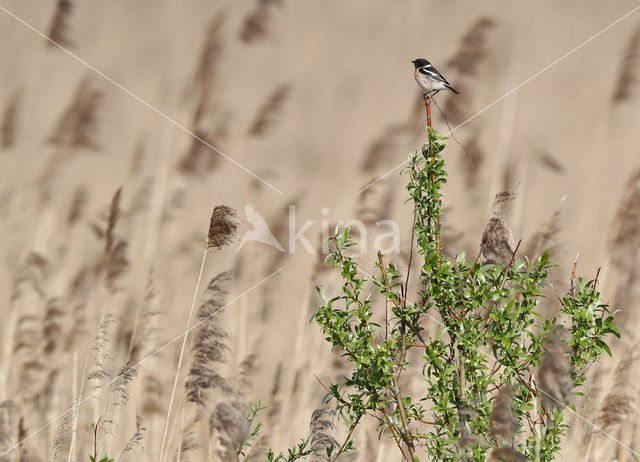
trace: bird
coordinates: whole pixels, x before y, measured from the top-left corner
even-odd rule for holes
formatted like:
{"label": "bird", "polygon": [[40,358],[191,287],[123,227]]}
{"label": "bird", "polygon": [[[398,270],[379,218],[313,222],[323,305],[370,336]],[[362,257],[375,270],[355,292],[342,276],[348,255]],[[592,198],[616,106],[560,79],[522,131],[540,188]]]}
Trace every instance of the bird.
{"label": "bird", "polygon": [[427,92],[422,96],[426,99],[432,94],[431,96],[435,96],[440,90],[451,90],[454,94],[459,94],[435,68],[429,61],[423,58],[419,58],[411,61],[415,67],[415,79],[419,86]]}

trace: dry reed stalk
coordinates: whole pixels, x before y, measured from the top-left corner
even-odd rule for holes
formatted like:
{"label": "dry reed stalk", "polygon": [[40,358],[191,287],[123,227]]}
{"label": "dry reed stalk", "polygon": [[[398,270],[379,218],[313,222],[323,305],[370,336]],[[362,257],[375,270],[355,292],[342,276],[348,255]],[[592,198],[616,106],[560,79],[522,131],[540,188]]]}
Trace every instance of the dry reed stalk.
{"label": "dry reed stalk", "polygon": [[143,420],[141,416],[136,413],[136,430],[130,438],[124,448],[121,452],[117,460],[122,460],[126,455],[130,453],[135,455],[137,450],[142,451],[144,450],[143,444],[144,434],[148,427],[143,426]]}
{"label": "dry reed stalk", "polygon": [[0,126],[0,146],[4,149],[9,149],[15,145],[16,138],[20,105],[22,101],[22,91],[18,89],[13,91],[9,99],[5,108]]}
{"label": "dry reed stalk", "polygon": [[197,437],[197,429],[198,425],[201,420],[201,414],[196,414],[188,423],[185,429],[181,431],[184,436],[181,440],[180,446],[177,448],[178,453],[174,460],[183,460],[186,462],[192,462],[193,458],[191,457],[192,453],[201,446]]}
{"label": "dry reed stalk", "polygon": [[640,27],[638,27],[631,36],[623,56],[621,67],[618,78],[612,98],[612,103],[617,104],[633,96],[633,88],[637,80],[637,68],[640,57]]}
{"label": "dry reed stalk", "polygon": [[67,413],[63,418],[61,423],[57,428],[53,441],[52,454],[52,462],[61,462],[69,458],[64,456],[69,453],[71,448],[72,434],[72,428],[73,422],[71,414]]}
{"label": "dry reed stalk", "polygon": [[[73,10],[73,4],[71,0],[58,0],[49,30],[47,35],[50,40],[65,47],[71,45],[71,40],[67,37],[68,29],[68,24],[69,18]],[[46,41],[49,46],[56,47],[52,42]]]}
{"label": "dry reed stalk", "polygon": [[77,427],[79,416],[79,395],[82,394],[78,392],[78,354],[75,350],[73,353],[72,368],[72,382],[71,386],[72,390],[72,398],[71,415],[72,421],[71,436],[71,440],[69,444],[69,449],[67,462],[72,462],[75,458],[77,445],[74,444],[77,437]]}
{"label": "dry reed stalk", "polygon": [[191,85],[192,90],[196,96],[197,100],[196,108],[194,112],[192,126],[197,129],[202,121],[204,115],[207,110],[215,87],[219,65],[224,51],[224,43],[222,39],[222,31],[226,18],[226,14],[220,12],[210,22],[206,35],[205,41],[201,50],[196,71]]}
{"label": "dry reed stalk", "polygon": [[271,25],[273,11],[284,4],[283,0],[258,0],[256,6],[245,18],[241,29],[239,33],[239,37],[242,42],[251,43],[264,39],[268,36]]}
{"label": "dry reed stalk", "polygon": [[456,53],[446,64],[448,66],[458,71],[461,75],[477,76],[482,63],[490,53],[488,45],[488,34],[491,28],[495,27],[495,22],[489,18],[480,18],[470,28],[463,38]]}
{"label": "dry reed stalk", "polygon": [[116,191],[112,199],[104,235],[105,239],[104,256],[105,285],[110,292],[114,293],[117,289],[115,285],[118,279],[128,267],[129,263],[126,257],[127,242],[117,236],[115,230],[122,212],[120,206],[122,187],[119,187]]}
{"label": "dry reed stalk", "polygon": [[154,283],[153,277],[150,274],[147,284],[144,297],[141,308],[137,310],[136,317],[131,333],[127,357],[127,364],[137,364],[142,359],[157,350],[158,345],[156,320],[163,312],[159,309],[160,301]]}
{"label": "dry reed stalk", "polygon": [[197,281],[188,315],[187,322],[175,375],[168,407],[164,430],[160,448],[160,452],[158,461],[163,462],[163,457],[165,450],[171,417],[172,410],[183,361],[189,332],[194,312],[205,263],[208,252],[211,248],[219,250],[231,244],[235,238],[238,228],[237,211],[227,206],[222,205],[215,207],[211,218],[208,232]]}
{"label": "dry reed stalk", "polygon": [[292,84],[285,82],[279,86],[272,92],[264,103],[259,108],[248,130],[249,136],[263,136],[271,129],[280,118],[282,110],[291,92]]}
{"label": "dry reed stalk", "polygon": [[88,189],[84,186],[79,186],[75,191],[70,204],[69,209],[67,216],[67,224],[72,227],[78,220],[84,216],[85,211],[88,199]]}
{"label": "dry reed stalk", "polygon": [[506,267],[511,260],[516,248],[515,241],[511,231],[504,220],[504,216],[512,200],[516,197],[515,192],[509,190],[505,190],[496,195],[492,208],[492,215],[483,233],[481,244],[482,260],[483,264],[493,264],[498,263]]}
{"label": "dry reed stalk", "polygon": [[562,327],[556,327],[549,334],[547,338],[547,342],[544,347],[545,353],[541,360],[538,375],[538,386],[540,403],[545,413],[549,413],[554,409],[561,409],[565,407],[571,395],[573,385],[571,376],[572,368],[570,357],[570,350],[564,339],[567,333],[566,329]]}

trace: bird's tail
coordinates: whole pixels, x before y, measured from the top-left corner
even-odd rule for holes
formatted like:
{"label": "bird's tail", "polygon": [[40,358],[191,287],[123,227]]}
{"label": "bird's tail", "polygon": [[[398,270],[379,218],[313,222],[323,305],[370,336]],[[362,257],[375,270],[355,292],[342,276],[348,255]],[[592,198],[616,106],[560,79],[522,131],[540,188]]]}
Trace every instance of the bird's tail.
{"label": "bird's tail", "polygon": [[459,92],[451,86],[449,85],[448,84],[448,89],[449,89],[456,94],[459,94]]}

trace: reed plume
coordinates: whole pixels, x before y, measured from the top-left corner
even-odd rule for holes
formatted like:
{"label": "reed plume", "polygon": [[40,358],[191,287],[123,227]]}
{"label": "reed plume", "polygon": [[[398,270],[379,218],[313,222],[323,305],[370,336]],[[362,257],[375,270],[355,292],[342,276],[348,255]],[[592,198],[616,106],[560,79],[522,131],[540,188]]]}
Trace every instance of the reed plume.
{"label": "reed plume", "polygon": [[484,17],[477,20],[471,27],[462,39],[457,51],[453,57],[445,64],[450,67],[455,69],[463,75],[477,76],[479,72],[481,64],[489,54],[490,50],[487,43],[489,31],[495,26],[495,22],[489,18]]}
{"label": "reed plume", "polygon": [[640,27],[638,27],[631,36],[624,53],[614,92],[612,96],[612,102],[614,105],[632,97],[634,87],[637,82],[637,71],[638,61],[640,57]]}
{"label": "reed plume", "polygon": [[506,190],[496,195],[492,208],[492,215],[483,233],[481,245],[482,260],[483,264],[493,264],[497,263],[506,267],[512,259],[516,247],[512,232],[504,220],[504,216],[511,202],[515,197],[515,192]]}
{"label": "reed plume", "polygon": [[493,400],[492,405],[491,417],[489,424],[489,435],[498,447],[503,447],[512,446],[518,429],[518,421],[515,417],[511,406],[514,393],[513,389],[507,386],[503,386]]}
{"label": "reed plume", "polygon": [[268,36],[273,14],[275,9],[282,6],[284,2],[283,0],[258,0],[256,6],[245,18],[239,33],[239,37],[242,42],[251,43],[261,40]]}
{"label": "reed plume", "polygon": [[542,408],[545,412],[551,412],[554,408],[561,409],[565,407],[571,395],[573,384],[571,375],[573,370],[570,358],[570,351],[568,345],[564,342],[564,338],[567,333],[565,328],[557,327],[550,332],[547,338],[547,342],[544,348],[545,351],[540,363],[538,374],[538,381],[539,397]]}
{"label": "reed plume", "polygon": [[333,448],[333,455],[338,452],[339,445],[333,435],[334,426],[332,420],[336,411],[323,409],[317,409],[313,411],[310,422],[310,446],[313,452],[309,457],[309,462],[328,462],[336,459],[329,457],[327,451]]}
{"label": "reed plume", "polygon": [[613,225],[613,236],[609,244],[610,252],[613,264],[620,268],[621,270],[629,273],[633,272],[638,264],[638,249],[640,249],[640,169],[630,176],[625,189],[624,196],[618,207],[615,219]]}
{"label": "reed plume", "polygon": [[263,136],[273,127],[281,116],[282,110],[291,92],[292,84],[285,82],[279,86],[270,94],[265,102],[259,108],[248,130],[248,134],[252,136]]}
{"label": "reed plume", "polygon": [[103,98],[102,92],[92,88],[92,77],[85,77],[80,81],[70,104],[60,118],[49,140],[54,145],[63,149],[82,149],[97,150],[101,147],[96,139],[97,113]]}
{"label": "reed plume", "polygon": [[0,126],[0,146],[4,149],[9,149],[14,146],[16,138],[20,106],[22,101],[22,91],[18,89],[13,91],[5,107],[5,108]]}
{"label": "reed plume", "polygon": [[178,163],[178,170],[185,175],[197,175],[201,176],[211,172],[217,168],[220,163],[220,155],[209,146],[214,146],[215,140],[202,130],[196,129],[194,132],[195,136],[191,140],[189,147]]}
{"label": "reed plume", "polygon": [[220,12],[210,22],[200,54],[196,71],[192,80],[191,89],[197,99],[196,107],[193,116],[192,126],[196,129],[198,129],[205,113],[208,109],[210,102],[217,80],[217,75],[220,63],[224,50],[224,43],[222,37],[222,32],[226,19],[226,14]]}
{"label": "reed plume", "polygon": [[72,227],[80,218],[84,216],[85,211],[88,199],[88,189],[84,186],[79,186],[75,191],[70,204],[69,209],[67,216],[67,224]]}
{"label": "reed plume", "polygon": [[127,245],[126,241],[118,237],[115,230],[121,215],[120,203],[121,199],[122,187],[117,189],[112,198],[104,236],[105,236],[104,257],[105,281],[106,287],[112,292],[116,290],[115,283],[128,267],[129,263],[126,257],[126,251]]}
{"label": "reed plume", "polygon": [[[0,405],[0,453],[7,452],[21,441],[18,438],[20,418],[20,407],[15,401],[9,400],[5,400]],[[10,462],[18,459],[13,455],[15,451],[11,451],[5,458],[0,456],[0,460]]]}
{"label": "reed plume", "polygon": [[617,366],[613,375],[613,383],[608,394],[605,397],[598,412],[598,425],[608,432],[612,431],[613,427],[627,421],[635,422],[639,403],[636,394],[638,375],[638,346],[636,345]]}
{"label": "reed plume", "polygon": [[512,448],[501,448],[499,449],[490,451],[488,455],[487,462],[528,462],[528,458],[524,455],[518,452]]}
{"label": "reed plume", "polygon": [[47,42],[49,46],[55,47],[54,43],[59,45],[68,46],[72,43],[68,36],[68,22],[73,10],[73,4],[71,0],[58,0],[56,7],[49,29],[49,31],[47,35],[52,42]]}
{"label": "reed plume", "polygon": [[144,449],[143,443],[144,437],[147,427],[143,426],[143,420],[141,416],[136,413],[136,429],[135,431],[123,449],[118,458],[121,461],[126,455],[130,454],[135,455],[138,451],[142,452]]}
{"label": "reed plume", "polygon": [[220,364],[226,362],[225,356],[229,349],[228,345],[229,339],[228,334],[219,326],[215,316],[225,305],[228,292],[228,286],[231,280],[231,272],[222,272],[211,280],[204,294],[204,300],[198,311],[197,317],[199,325],[196,331],[193,347],[192,362],[185,388],[187,396],[187,400],[200,406],[206,407],[211,392],[216,389],[230,395],[234,394],[234,386],[217,371],[216,363]]}
{"label": "reed plume", "polygon": [[535,154],[536,159],[545,169],[549,170],[554,173],[559,174],[563,174],[565,171],[565,167],[559,162],[557,158],[550,153],[545,150],[539,149]]}

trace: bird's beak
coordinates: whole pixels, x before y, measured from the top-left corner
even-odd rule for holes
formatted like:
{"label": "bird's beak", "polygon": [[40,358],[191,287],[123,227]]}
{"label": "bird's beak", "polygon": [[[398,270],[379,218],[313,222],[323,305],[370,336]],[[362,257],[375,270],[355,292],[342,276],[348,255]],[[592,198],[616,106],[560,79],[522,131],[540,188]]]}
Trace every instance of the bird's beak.
{"label": "bird's beak", "polygon": [[411,63],[415,64],[415,60],[412,60]]}

